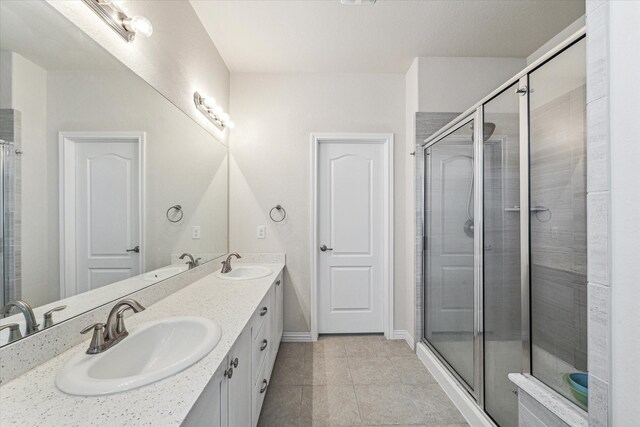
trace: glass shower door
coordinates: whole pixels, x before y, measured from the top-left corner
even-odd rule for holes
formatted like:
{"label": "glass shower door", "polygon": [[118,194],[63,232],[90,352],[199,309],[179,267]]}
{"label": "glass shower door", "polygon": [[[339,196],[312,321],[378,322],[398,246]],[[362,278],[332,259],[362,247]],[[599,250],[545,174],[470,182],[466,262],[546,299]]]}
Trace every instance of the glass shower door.
{"label": "glass shower door", "polygon": [[472,392],[475,388],[474,373],[474,224],[473,212],[474,176],[473,119],[465,123],[426,149],[425,216],[426,255],[425,264],[425,339],[455,372]]}

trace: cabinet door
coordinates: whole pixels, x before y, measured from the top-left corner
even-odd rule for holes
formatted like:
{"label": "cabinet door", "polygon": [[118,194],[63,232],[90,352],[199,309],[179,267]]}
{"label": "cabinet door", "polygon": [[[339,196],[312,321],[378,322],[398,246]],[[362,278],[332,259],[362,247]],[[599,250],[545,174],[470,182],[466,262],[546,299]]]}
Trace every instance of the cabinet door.
{"label": "cabinet door", "polygon": [[229,413],[229,426],[234,427],[247,427],[252,425],[252,411],[251,398],[252,392],[251,369],[251,345],[252,341],[251,336],[251,328],[247,327],[239,337],[234,346],[229,354],[229,367],[233,368],[233,372],[231,376],[228,380],[228,385],[229,399],[228,403]]}
{"label": "cabinet door", "polygon": [[227,357],[225,359],[206,387],[181,425],[183,427],[229,427],[228,416],[228,391],[227,387],[228,381],[225,375],[225,371],[227,367]]}

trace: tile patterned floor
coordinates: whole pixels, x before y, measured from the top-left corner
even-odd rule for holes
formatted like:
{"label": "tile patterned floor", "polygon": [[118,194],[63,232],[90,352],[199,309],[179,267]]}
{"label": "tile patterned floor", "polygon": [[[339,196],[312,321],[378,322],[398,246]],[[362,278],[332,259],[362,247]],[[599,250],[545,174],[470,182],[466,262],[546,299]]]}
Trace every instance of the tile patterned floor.
{"label": "tile patterned floor", "polygon": [[434,379],[405,342],[400,340],[388,341],[381,336],[363,335],[346,336],[321,336],[316,343],[282,343],[278,355],[259,421],[259,427],[354,426],[392,425],[417,426],[467,426],[465,420]]}

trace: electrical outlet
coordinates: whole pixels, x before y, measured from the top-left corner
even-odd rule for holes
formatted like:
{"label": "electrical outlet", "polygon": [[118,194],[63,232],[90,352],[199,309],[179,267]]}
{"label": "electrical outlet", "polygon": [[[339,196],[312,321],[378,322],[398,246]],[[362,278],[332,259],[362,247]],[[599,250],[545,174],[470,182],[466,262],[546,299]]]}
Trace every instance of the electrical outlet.
{"label": "electrical outlet", "polygon": [[257,226],[256,233],[256,237],[259,239],[265,239],[266,237],[266,227],[264,226]]}
{"label": "electrical outlet", "polygon": [[193,226],[192,229],[192,239],[200,239],[201,237],[201,227],[199,226]]}

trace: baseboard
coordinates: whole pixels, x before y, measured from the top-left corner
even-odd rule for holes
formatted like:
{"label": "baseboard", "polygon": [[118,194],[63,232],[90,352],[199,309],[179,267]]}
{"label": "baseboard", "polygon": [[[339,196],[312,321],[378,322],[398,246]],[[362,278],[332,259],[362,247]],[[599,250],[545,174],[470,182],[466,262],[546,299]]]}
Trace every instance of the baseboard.
{"label": "baseboard", "polygon": [[404,339],[412,350],[415,350],[415,345],[414,338],[408,331],[404,330],[393,330],[390,339],[395,339],[399,340]]}
{"label": "baseboard", "polygon": [[283,332],[282,342],[313,342],[311,332]]}
{"label": "baseboard", "polygon": [[476,403],[449,372],[447,369],[427,347],[422,342],[416,344],[417,350],[417,355],[465,418],[470,426],[497,427],[493,422]]}

